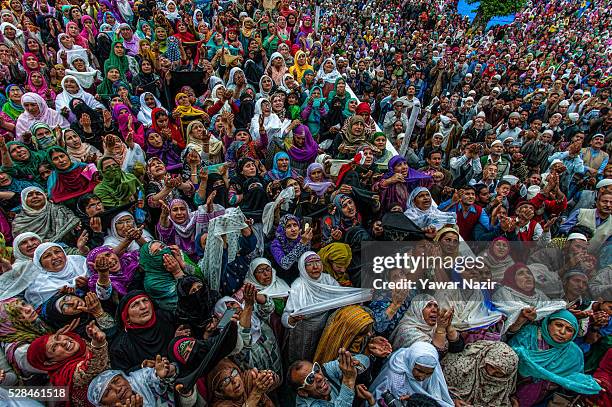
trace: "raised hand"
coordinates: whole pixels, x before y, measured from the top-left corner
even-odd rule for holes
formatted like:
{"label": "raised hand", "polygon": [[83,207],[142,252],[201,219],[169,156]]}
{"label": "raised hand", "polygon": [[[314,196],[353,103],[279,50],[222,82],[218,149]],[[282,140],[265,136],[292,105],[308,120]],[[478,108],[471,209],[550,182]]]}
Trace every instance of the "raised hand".
{"label": "raised hand", "polygon": [[368,349],[371,354],[377,357],[382,358],[389,356],[393,352],[392,347],[388,340],[381,336],[376,336],[369,341],[368,345]]}
{"label": "raised hand", "polygon": [[104,332],[96,325],[95,321],[91,321],[86,328],[87,335],[92,339],[92,344],[96,347],[103,346],[106,342],[106,336]]}
{"label": "raised hand", "polygon": [[162,355],[157,355],[155,361],[154,369],[155,369],[157,376],[161,379],[168,377],[173,377],[176,372],[174,365],[170,363],[170,361],[165,357],[160,356]]}
{"label": "raised hand", "polygon": [[95,317],[100,317],[103,313],[103,311],[100,300],[94,292],[89,292],[84,296],[85,305],[77,307],[78,310],[82,312],[88,313]]}

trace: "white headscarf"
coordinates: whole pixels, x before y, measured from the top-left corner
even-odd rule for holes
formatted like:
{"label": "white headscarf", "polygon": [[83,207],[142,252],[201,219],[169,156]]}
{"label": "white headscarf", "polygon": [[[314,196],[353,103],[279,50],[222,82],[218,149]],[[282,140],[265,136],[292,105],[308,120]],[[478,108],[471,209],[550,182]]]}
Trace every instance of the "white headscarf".
{"label": "white headscarf", "polygon": [[[259,257],[250,262],[248,273],[245,278],[245,282],[249,282],[253,284],[258,291],[258,293],[265,295],[270,298],[284,298],[288,297],[290,289],[289,285],[282,279],[277,276],[276,272],[271,263],[267,258]],[[272,270],[272,280],[270,284],[266,286],[258,282],[255,276],[255,270],[262,264],[268,265]]]}
{"label": "white headscarf", "polygon": [[93,379],[88,387],[87,396],[90,403],[97,407],[101,406],[101,400],[112,379],[120,375],[127,381],[134,392],[143,397],[143,406],[155,406],[159,399],[160,395],[166,391],[166,385],[162,383],[160,379],[153,368],[145,367],[127,374],[119,370],[105,370]]}
{"label": "white headscarf", "polygon": [[423,310],[431,303],[437,303],[434,297],[428,294],[419,294],[413,298],[408,309],[400,321],[390,338],[394,348],[396,349],[410,346],[416,342],[432,342],[435,326],[430,326],[425,320],[423,316]]}
{"label": "white headscarf", "polygon": [[303,253],[298,262],[300,276],[292,283],[288,300],[284,312],[290,316],[297,315],[308,315],[320,313],[329,310],[368,301],[372,299],[372,292],[368,289],[345,287],[340,286],[338,282],[327,273],[321,273],[320,277],[316,280],[310,277],[306,270],[306,262],[309,257],[314,256],[320,259],[318,255],[312,251],[308,251]]}
{"label": "white headscarf", "polygon": [[407,217],[417,226],[423,229],[433,225],[438,230],[448,224],[456,225],[456,214],[447,212],[440,211],[433,203],[433,199],[430,207],[426,210],[422,210],[416,207],[414,203],[415,198],[422,192],[427,192],[431,199],[431,195],[428,189],[424,187],[416,187],[411,193],[407,202],[407,208],[404,214]]}
{"label": "white headscarf", "polygon": [[[327,83],[334,83],[338,78],[342,76],[336,67],[336,62],[334,58],[330,57],[325,60],[321,65],[316,76],[315,81],[316,83],[320,79]],[[324,68],[323,68],[327,61],[331,61],[333,64],[333,70],[329,73],[325,73]]]}
{"label": "white headscarf", "polygon": [[234,87],[236,86],[234,82],[234,78],[236,74],[236,73],[241,72],[244,74],[243,70],[242,69],[238,67],[235,67],[230,70],[229,78],[228,76],[227,88]]}
{"label": "white headscarf", "polygon": [[21,140],[23,134],[30,131],[31,125],[37,122],[41,122],[47,124],[52,129],[58,126],[63,129],[70,127],[70,123],[58,112],[53,109],[49,108],[43,98],[39,95],[32,92],[27,92],[21,98],[21,104],[28,103],[34,103],[38,105],[39,111],[38,115],[34,116],[32,115],[26,110],[18,117],[15,130],[17,136],[17,140]]}
{"label": "white headscarf", "polygon": [[61,39],[65,36],[69,37],[69,35],[65,33],[59,34],[57,42],[58,42],[59,49],[57,52],[57,62],[61,64],[62,60],[61,55],[62,51],[66,53],[68,59],[73,55],[77,55],[86,61],[88,59],[87,50],[84,48],[74,43],[71,49],[66,48],[61,42]]}
{"label": "white headscarf", "polygon": [[[387,389],[397,398],[405,395],[422,394],[432,398],[442,407],[454,407],[454,403],[451,397],[440,365],[438,352],[434,346],[425,342],[417,342],[408,348],[399,349],[392,354],[381,372],[371,385],[370,389],[375,399],[379,399]],[[416,380],[412,373],[416,364],[423,367],[434,369],[433,374],[423,381]]]}
{"label": "white headscarf", "polygon": [[137,116],[138,121],[142,123],[144,126],[149,127],[152,125],[152,119],[151,114],[153,109],[148,107],[145,102],[145,96],[148,94],[154,97],[156,108],[160,108],[167,113],[167,110],[163,107],[158,99],[150,92],[145,92],[140,95],[140,110]]}
{"label": "white headscarf", "polygon": [[[283,124],[278,116],[275,113],[271,112],[268,116],[264,118],[264,127],[267,133],[269,140],[276,136],[281,137],[281,135]],[[253,140],[259,140],[260,137],[259,132],[259,120],[262,113],[262,103],[265,101],[271,105],[271,102],[265,98],[261,98],[255,103],[254,116],[251,121],[250,132]]]}
{"label": "white headscarf", "polygon": [[[173,22],[178,19],[180,18],[179,11],[179,10],[174,1],[171,0],[166,2],[166,5],[165,10],[162,10],[165,15],[167,19]],[[173,12],[168,11],[168,6],[171,2],[175,7],[175,11]]]}
{"label": "white headscarf", "polygon": [[[239,301],[235,298],[226,296],[218,300],[214,307],[214,311],[217,317],[221,317],[227,309],[227,302],[233,302],[238,303],[243,310],[245,305]],[[255,312],[253,312],[251,318],[251,342],[252,344],[256,343],[261,336],[261,322],[257,316]]]}
{"label": "white headscarf", "polygon": [[[92,109],[104,109],[104,106],[98,101],[88,92],[84,91],[79,81],[76,76],[70,75],[66,75],[61,82],[61,86],[63,90],[56,98],[55,103],[55,107],[57,111],[61,111],[65,107],[70,109],[69,105],[72,100],[76,98],[80,99]],[[65,87],[65,81],[68,79],[73,79],[77,84],[78,88],[77,93],[73,94],[68,92]]]}
{"label": "white headscarf", "polygon": [[[117,234],[116,224],[119,219],[125,216],[130,216],[134,222],[134,218],[132,214],[126,211],[123,211],[119,213],[112,219],[109,234],[105,237],[103,246],[116,247],[125,239]],[[136,241],[132,241],[128,247],[126,248],[126,252],[136,251],[140,250],[140,244]],[[143,237],[147,242],[153,240],[153,238],[150,233],[143,229]]]}
{"label": "white headscarf", "polygon": [[[84,88],[90,88],[95,82],[96,78],[101,77],[100,71],[97,70],[91,67],[88,60],[81,57],[81,55],[73,53],[69,55],[67,60],[70,68],[65,71],[66,75],[70,75],[76,78],[77,82]],[[78,59],[84,61],[85,67],[85,71],[83,72],[78,71],[74,66],[74,61]]]}
{"label": "white headscarf", "polygon": [[435,296],[441,308],[450,309],[452,306],[454,310],[452,322],[452,326],[459,331],[463,331],[486,328],[495,324],[502,319],[503,315],[500,311],[489,310],[485,304],[485,299],[481,290],[477,289],[461,289],[437,290]]}
{"label": "white headscarf", "polygon": [[43,239],[35,233],[31,232],[25,232],[18,235],[13,241],[13,252],[15,259],[11,270],[0,275],[0,301],[14,297],[22,293],[36,278],[40,269],[33,264],[32,258],[28,257],[20,251],[19,245],[25,240],[33,237],[38,239],[42,242]]}
{"label": "white headscarf", "polygon": [[[40,270],[37,277],[26,290],[25,295],[26,300],[36,308],[55,294],[60,289],[64,286],[75,287],[75,279],[80,276],[86,276],[87,270],[86,257],[78,255],[66,255],[63,248],[56,243],[47,242],[38,246],[34,253],[33,260],[34,265],[40,268]],[[41,259],[43,255],[48,249],[54,247],[60,248],[66,257],[66,262],[64,268],[57,272],[51,272],[44,269],[41,263]]]}
{"label": "white headscarf", "polygon": [[205,281],[207,282],[212,290],[218,291],[220,287],[222,259],[224,249],[222,236],[226,235],[228,256],[227,264],[234,261],[239,250],[239,238],[241,234],[241,230],[247,227],[246,219],[240,208],[227,208],[224,215],[213,218],[209,223],[208,232],[205,248],[205,252],[199,264],[203,272]]}

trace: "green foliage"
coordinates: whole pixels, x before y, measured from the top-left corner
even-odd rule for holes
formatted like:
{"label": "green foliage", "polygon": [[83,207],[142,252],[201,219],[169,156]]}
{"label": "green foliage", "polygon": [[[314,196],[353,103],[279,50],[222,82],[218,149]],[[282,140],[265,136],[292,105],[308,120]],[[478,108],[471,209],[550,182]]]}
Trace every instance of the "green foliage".
{"label": "green foliage", "polygon": [[474,24],[479,20],[485,24],[493,17],[498,16],[503,16],[517,12],[526,5],[526,0],[467,0],[468,4],[472,4],[480,1],[480,4],[477,10],[478,18],[475,19]]}

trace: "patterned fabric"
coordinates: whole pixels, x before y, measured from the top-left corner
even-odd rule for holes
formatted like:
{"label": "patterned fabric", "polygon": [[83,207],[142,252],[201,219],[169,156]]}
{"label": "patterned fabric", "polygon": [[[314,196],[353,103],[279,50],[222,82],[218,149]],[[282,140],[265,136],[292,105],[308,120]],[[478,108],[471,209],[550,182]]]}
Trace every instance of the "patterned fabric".
{"label": "patterned fabric", "polygon": [[[442,361],[442,367],[450,392],[465,402],[475,406],[487,406],[510,407],[512,403],[510,397],[514,392],[518,362],[518,357],[511,347],[502,342],[480,341],[468,345],[462,353],[449,353]],[[486,366],[496,368],[498,372],[503,373],[503,377],[491,376],[487,371]]]}

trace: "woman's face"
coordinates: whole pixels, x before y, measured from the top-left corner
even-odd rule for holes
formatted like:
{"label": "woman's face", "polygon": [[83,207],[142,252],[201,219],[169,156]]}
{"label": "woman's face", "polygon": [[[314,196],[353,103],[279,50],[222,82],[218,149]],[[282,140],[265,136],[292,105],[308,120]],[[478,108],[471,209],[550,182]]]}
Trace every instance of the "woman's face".
{"label": "woman's face", "polygon": [[54,151],[51,155],[51,160],[52,162],[58,170],[62,171],[66,170],[70,167],[71,163],[70,157],[66,154],[64,152],[58,151]]}
{"label": "woman's face", "polygon": [[128,308],[128,315],[127,319],[130,324],[139,325],[144,325],[149,322],[153,315],[153,306],[150,299],[147,297],[141,297],[130,304]]}
{"label": "woman's face", "polygon": [[315,168],[310,174],[310,179],[314,182],[322,182],[324,175],[323,170],[319,168]]}
{"label": "woman's face", "polygon": [[351,218],[355,217],[357,212],[356,207],[354,201],[350,198],[343,200],[342,204],[342,212],[344,216]]}
{"label": "woman's face", "polygon": [[395,165],[393,169],[395,174],[400,174],[406,178],[408,175],[409,166],[408,166],[407,162],[403,161],[396,165]]}
{"label": "woman's face", "polygon": [[23,92],[20,87],[16,86],[14,86],[10,89],[9,93],[9,97],[14,103],[21,104],[20,100],[23,95]]}
{"label": "woman's face", "polygon": [[266,116],[268,116],[271,112],[271,106],[270,102],[266,101],[265,101],[261,103],[261,105],[262,113]]}
{"label": "woman's face", "polygon": [[10,302],[18,313],[21,320],[23,321],[32,322],[34,321],[39,317],[35,309],[32,305],[27,303],[20,299],[16,299]]}
{"label": "woman's face", "polygon": [[307,61],[306,56],[304,53],[300,53],[300,54],[297,59],[298,65],[303,66],[301,65],[305,65]]}
{"label": "woman's face", "polygon": [[[84,72],[86,70],[86,66],[85,62],[81,59],[75,59],[72,64],[75,69],[80,72]],[[67,79],[67,81],[65,83],[69,81]]]}
{"label": "woman's face", "polygon": [[277,160],[277,166],[279,170],[280,171],[284,172],[288,170],[289,166],[289,160],[287,157],[283,156],[278,159]]}
{"label": "woman's face", "polygon": [[117,232],[117,235],[121,237],[126,237],[127,235],[128,230],[129,230],[134,227],[134,218],[130,215],[125,215],[117,220],[115,223],[115,228]]}
{"label": "woman's face", "polygon": [[246,132],[242,131],[241,131],[237,133],[235,137],[236,141],[240,141],[247,142],[250,140],[250,134]]}
{"label": "woman's face", "polygon": [[330,73],[333,71],[334,65],[332,61],[330,60],[329,60],[325,62],[323,67],[325,73]]}
{"label": "woman's face", "polygon": [[60,311],[64,315],[77,315],[83,312],[79,310],[79,307],[85,307],[85,301],[77,296],[69,294],[66,294],[57,301],[56,306]]}
{"label": "woman's face", "polygon": [[38,210],[44,207],[46,203],[46,199],[45,195],[40,192],[41,191],[33,190],[28,193],[26,197],[26,205],[35,210]]}
{"label": "woman's face", "polygon": [[437,322],[437,319],[439,307],[437,303],[433,301],[430,301],[422,311],[422,314],[425,321],[429,326],[435,326]]}
{"label": "woman's face", "polygon": [[194,123],[191,128],[191,131],[189,135],[191,139],[192,138],[198,140],[202,140],[204,137],[204,131],[205,129],[203,124],[199,123]]}
{"label": "woman's face", "polygon": [[459,244],[459,238],[456,233],[451,232],[447,232],[441,237],[439,241],[442,252],[447,255],[451,255],[455,254],[458,248]]}
{"label": "woman's face", "polygon": [[158,127],[162,128],[167,128],[169,124],[169,120],[168,116],[164,113],[160,113],[155,120]]}
{"label": "woman's face", "polygon": [[120,79],[120,73],[118,69],[112,68],[114,69],[110,69],[107,74],[107,78],[112,82],[114,82]]}
{"label": "woman's face", "polygon": [[[337,85],[337,92],[338,94],[342,94],[345,92],[346,88],[346,83],[343,81],[339,81]],[[358,103],[356,102],[355,102],[356,104]]]}
{"label": "woman's face", "polygon": [[296,199],[297,198],[299,198],[301,194],[301,187],[298,181],[293,179],[290,179],[286,184],[286,188],[293,187],[294,189]]}
{"label": "woman's face", "polygon": [[293,240],[297,239],[300,233],[300,228],[298,223],[294,220],[288,220],[286,224],[285,229],[285,233],[287,238],[291,240]]}
{"label": "woman's face", "polygon": [[38,86],[42,86],[43,84],[43,78],[41,73],[39,72],[33,72],[30,76],[33,85]]}
{"label": "woman's face", "polygon": [[123,45],[121,43],[117,43],[114,47],[114,51],[117,56],[120,57],[124,56],[125,52]]}
{"label": "woman's face", "polygon": [[528,292],[532,291],[535,287],[535,283],[534,278],[531,272],[528,268],[525,267],[518,270],[515,275],[515,282],[518,288],[523,291]]}
{"label": "woman's face", "polygon": [[46,356],[49,362],[54,363],[61,362],[75,355],[80,349],[80,345],[73,339],[70,336],[62,334],[55,334],[48,339],[45,349]]}
{"label": "woman's face", "polygon": [[73,21],[80,21],[80,20],[82,16],[81,12],[78,7],[74,7],[70,9],[71,16]]}
{"label": "woman's face", "polygon": [[274,112],[280,112],[283,110],[284,106],[284,99],[281,97],[276,96],[276,97],[273,98],[272,103],[272,107]]}
{"label": "woman's face", "polygon": [[255,278],[261,285],[266,286],[270,285],[272,282],[272,268],[267,264],[259,264],[254,271]]}
{"label": "woman's face", "polygon": [[313,279],[318,280],[323,270],[322,260],[317,256],[307,260],[305,264],[305,269],[309,277]]}
{"label": "woman's face", "polygon": [[166,39],[167,38],[167,34],[164,28],[159,27],[155,29],[155,34],[157,39],[162,41]]}
{"label": "woman's face", "polygon": [[[147,74],[152,72],[152,66],[151,64],[148,60],[144,60],[141,65],[142,72]],[[153,99],[153,107],[155,107],[155,104]],[[152,107],[148,105],[148,104],[146,105],[150,107]]]}
{"label": "woman's face", "polygon": [[242,170],[242,174],[247,177],[252,177],[256,175],[257,173],[257,169],[255,165],[251,160],[244,165]]}
{"label": "woman's face", "polygon": [[76,94],[79,90],[79,86],[75,80],[71,78],[68,78],[64,80],[64,84],[65,88],[68,92],[72,94]]}
{"label": "woman's face", "polygon": [[292,77],[294,76],[287,76],[285,79],[285,84],[287,88],[292,89],[294,88],[296,83],[294,78]]}
{"label": "woman's face", "polygon": [[559,319],[555,319],[548,323],[548,332],[550,336],[555,342],[560,343],[564,343],[569,342],[573,338],[575,331],[574,327],[568,322],[564,320]]}
{"label": "woman's face", "polygon": [[[11,27],[6,27],[4,31],[4,35],[10,39],[14,39],[16,34],[16,30]],[[3,17],[3,22],[10,22],[10,16],[5,14]]]}
{"label": "woman's face", "polygon": [[68,28],[68,32],[70,36],[74,37],[78,35],[78,29],[75,25],[71,24]]}
{"label": "woman's face", "polygon": [[36,237],[28,237],[20,242],[18,246],[19,247],[19,251],[25,256],[32,258],[35,250],[41,244],[41,240]]}
{"label": "woman's face", "polygon": [[174,222],[178,224],[182,224],[187,221],[187,208],[184,203],[180,203],[173,205],[170,211],[170,216]]}
{"label": "woman's face", "polygon": [[102,201],[96,197],[90,199],[85,208],[85,212],[89,217],[93,217],[98,215],[104,211],[104,207],[101,202]]}
{"label": "woman's face", "polygon": [[[154,97],[151,93],[147,93],[146,95],[145,93],[144,101],[146,106],[151,109],[154,109],[156,106],[155,98]],[[143,66],[144,68],[144,64],[143,62]]]}
{"label": "woman's face", "polygon": [[30,115],[34,116],[38,116],[40,112],[40,110],[38,104],[33,102],[26,102],[22,104],[24,108]]}
{"label": "woman's face", "polygon": [[431,197],[428,191],[423,191],[418,194],[417,195],[414,200],[414,205],[419,209],[424,211],[429,209],[431,206],[432,202]]}
{"label": "woman's face", "polygon": [[234,369],[224,369],[224,375],[219,385],[219,388],[224,398],[228,399],[233,400],[241,398],[245,391],[245,388],[241,377],[238,370]]}
{"label": "woman's face", "polygon": [[176,7],[174,3],[173,2],[169,2],[167,5],[167,9],[169,12],[173,12],[176,11]]}
{"label": "woman's face", "polygon": [[41,256],[40,263],[43,269],[49,272],[58,272],[62,270],[65,266],[67,258],[64,252],[60,247],[56,246],[52,246],[45,251]]}
{"label": "woman's face", "polygon": [[499,258],[501,258],[506,257],[509,253],[509,243],[506,241],[502,240],[498,240],[493,243],[492,247],[492,251],[495,256]]}
{"label": "woman's face", "polygon": [[60,41],[63,46],[68,49],[72,49],[74,43],[73,39],[69,36],[65,35],[64,37],[63,35]]}
{"label": "woman's face", "polygon": [[435,368],[428,367],[422,366],[418,364],[415,364],[412,370],[412,374],[415,379],[416,380],[420,382],[424,381],[432,375],[435,369]]}
{"label": "woman's face", "polygon": [[378,136],[374,141],[374,145],[380,150],[384,150],[386,147],[386,138],[383,136]]}
{"label": "woman's face", "polygon": [[40,66],[36,57],[31,55],[27,57],[25,62],[26,62],[27,67],[31,69],[36,69]]}
{"label": "woman's face", "polygon": [[134,394],[133,390],[129,382],[121,375],[117,375],[110,381],[106,388],[105,392],[100,400],[100,404],[105,406],[112,405],[121,404],[125,402],[131,398]]}
{"label": "woman's face", "polygon": [[272,89],[273,84],[271,78],[270,78],[266,76],[262,78],[262,87],[263,91],[268,92]]}
{"label": "woman's face", "polygon": [[147,137],[148,144],[155,148],[161,148],[163,144],[163,141],[162,136],[155,132],[151,132]]}

